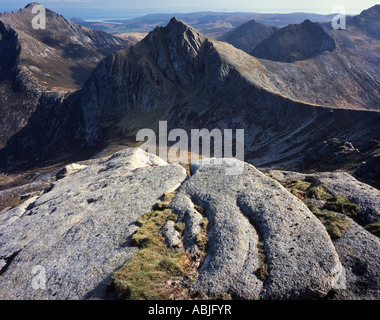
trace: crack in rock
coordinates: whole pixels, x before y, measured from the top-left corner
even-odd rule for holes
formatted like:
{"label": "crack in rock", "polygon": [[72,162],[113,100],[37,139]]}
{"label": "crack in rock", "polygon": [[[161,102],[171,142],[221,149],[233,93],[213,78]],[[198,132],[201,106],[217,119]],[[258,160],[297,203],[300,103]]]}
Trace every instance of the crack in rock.
{"label": "crack in rock", "polygon": [[[249,164],[244,164],[244,173],[239,176],[229,176],[225,175],[227,165],[237,165],[229,162],[222,165],[209,165],[195,164],[191,166],[193,176],[181,186],[172,204],[172,208],[179,216],[184,218],[194,216],[194,206],[189,199],[195,199],[198,204],[205,208],[210,225],[208,234],[209,242],[207,256],[200,272],[199,278],[194,288],[216,296],[226,292],[238,298],[247,299],[286,299],[319,298],[327,295],[343,272],[343,268],[330,238],[321,222],[314,216],[302,202],[288,192],[278,183],[263,174]],[[259,236],[263,239],[269,275],[264,284],[256,275],[261,263],[258,250]],[[191,228],[193,233],[196,233],[196,228]],[[186,219],[191,222],[194,218]]]}

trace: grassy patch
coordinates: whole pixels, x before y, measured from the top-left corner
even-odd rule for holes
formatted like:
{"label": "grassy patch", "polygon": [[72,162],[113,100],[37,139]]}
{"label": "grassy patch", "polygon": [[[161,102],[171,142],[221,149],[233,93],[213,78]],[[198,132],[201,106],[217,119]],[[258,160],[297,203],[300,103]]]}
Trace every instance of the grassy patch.
{"label": "grassy patch", "polygon": [[167,247],[164,237],[161,234],[161,229],[167,221],[171,220],[176,221],[177,217],[168,209],[161,211],[154,211],[146,214],[137,221],[140,227],[136,233],[132,236],[132,243],[141,249],[134,255],[132,259],[125,263],[123,267],[114,274],[112,281],[112,286],[120,299],[141,300],[167,300],[173,292],[173,287],[167,283],[174,278],[184,276],[189,265],[191,258],[188,253],[175,253]]}
{"label": "grassy patch", "polygon": [[174,227],[176,228],[174,229],[182,235],[185,229],[186,225],[182,222],[177,222]]}
{"label": "grassy patch", "polygon": [[[154,210],[143,215],[136,222],[139,228],[132,237],[132,244],[136,246],[140,249],[129,261],[124,264],[122,268],[114,273],[110,285],[110,289],[114,290],[120,299],[135,300],[155,300],[188,299],[194,298],[194,294],[191,290],[191,284],[197,279],[197,268],[202,262],[206,255],[206,249],[208,242],[207,232],[208,222],[207,218],[202,219],[201,230],[197,237],[197,242],[199,250],[196,258],[192,257],[188,252],[175,252],[168,248],[164,237],[161,233],[163,226],[169,221],[174,221],[176,230],[182,234],[187,226],[181,222],[177,222],[178,216],[168,208],[175,194],[171,193],[166,193],[163,197],[161,202],[155,206]],[[203,208],[197,207],[196,209],[203,213]]]}
{"label": "grassy patch", "polygon": [[365,229],[375,235],[379,237],[380,237],[380,221],[379,221],[372,223],[365,226]]}
{"label": "grassy patch", "polygon": [[313,198],[319,200],[326,200],[332,197],[331,196],[331,195],[324,186],[311,186],[306,190],[306,194],[308,198]]}
{"label": "grassy patch", "polygon": [[283,184],[284,187],[288,189],[291,193],[301,200],[305,202],[307,198],[307,191],[309,187],[310,189],[311,184],[307,182],[298,180],[292,180],[292,181],[284,183]]}
{"label": "grassy patch", "polygon": [[354,219],[357,219],[359,215],[361,210],[359,206],[347,200],[340,196],[335,196],[327,200],[326,204],[324,205],[324,209],[342,213]]}
{"label": "grassy patch", "polygon": [[264,249],[264,244],[263,242],[259,242],[258,247],[258,251],[260,263],[260,266],[256,273],[258,278],[262,281],[265,282],[269,276],[269,272],[268,265],[266,261],[266,257]]}
{"label": "grassy patch", "polygon": [[[192,263],[189,253],[176,253],[168,248],[164,238],[161,234],[161,230],[167,221],[171,220],[176,222],[178,217],[172,211],[167,208],[175,194],[165,194],[161,203],[157,205],[155,210],[140,217],[137,221],[139,228],[132,237],[132,243],[141,249],[119,270],[114,274],[111,282],[111,286],[116,292],[120,299],[141,300],[168,300],[173,293],[174,287],[170,285],[171,280],[184,278]],[[184,224],[180,226],[184,229]]]}
{"label": "grassy patch", "polygon": [[338,216],[333,212],[324,210],[320,210],[315,206],[314,205],[309,203],[308,205],[309,209],[324,225],[328,233],[333,240],[337,239],[341,237],[343,232],[344,232],[348,229],[350,225],[348,221],[345,220],[345,219]]}
{"label": "grassy patch", "polygon": [[196,239],[197,245],[200,251],[205,254],[206,252],[207,247],[209,239],[208,238],[207,232],[208,224],[209,222],[207,218],[203,218],[200,225],[201,226],[201,230],[197,235]]}

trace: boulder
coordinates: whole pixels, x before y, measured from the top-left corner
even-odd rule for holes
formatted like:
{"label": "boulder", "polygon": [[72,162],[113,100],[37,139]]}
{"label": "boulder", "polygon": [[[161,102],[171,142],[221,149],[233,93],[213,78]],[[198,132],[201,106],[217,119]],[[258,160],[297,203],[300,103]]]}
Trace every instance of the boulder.
{"label": "boulder", "polygon": [[193,288],[212,296],[219,296],[226,293],[240,299],[285,299],[318,298],[326,296],[338,282],[344,272],[335,249],[323,225],[308,209],[301,201],[292,195],[277,182],[263,174],[251,165],[244,163],[244,171],[241,175],[231,176],[226,175],[226,166],[235,164],[230,162],[222,165],[209,165],[195,164],[191,165],[192,177],[181,186],[170,207],[179,215],[179,220],[186,223],[188,231],[184,233],[184,244],[189,252],[194,252],[195,238],[202,216],[197,208],[202,207],[209,222],[207,256],[200,270],[199,279]]}
{"label": "boulder", "polygon": [[[106,288],[114,271],[119,268],[132,256],[136,249],[130,245],[130,238],[137,228],[135,221],[142,215],[151,210],[165,192],[172,192],[177,189],[187,176],[185,169],[178,165],[170,165],[153,155],[148,155],[140,149],[127,149],[107,158],[96,160],[79,170],[56,182],[51,191],[31,200],[33,205],[17,207],[6,212],[8,221],[2,221],[0,228],[0,299],[107,299]],[[44,286],[32,285],[36,282]]]}
{"label": "boulder", "polygon": [[350,227],[344,232],[341,238],[334,241],[334,245],[342,263],[346,271],[346,284],[341,290],[337,289],[333,298],[337,300],[380,300],[380,261],[379,257],[380,249],[380,239],[367,231],[349,218],[343,217],[350,223]]}

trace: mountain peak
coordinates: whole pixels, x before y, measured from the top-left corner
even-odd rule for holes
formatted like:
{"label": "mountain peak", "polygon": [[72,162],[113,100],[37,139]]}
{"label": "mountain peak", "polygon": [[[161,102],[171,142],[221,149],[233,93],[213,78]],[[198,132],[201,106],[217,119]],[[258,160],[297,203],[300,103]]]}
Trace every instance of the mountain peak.
{"label": "mountain peak", "polygon": [[25,9],[32,8],[35,6],[39,6],[40,4],[36,2],[32,2],[28,4],[25,6]]}
{"label": "mountain peak", "polygon": [[366,10],[362,11],[360,15],[380,15],[380,4],[377,4],[372,7]]}
{"label": "mountain peak", "polygon": [[380,5],[376,5],[364,11],[359,15],[354,17],[353,20],[353,24],[359,29],[366,34],[379,40],[380,38]]}
{"label": "mountain peak", "polygon": [[177,17],[173,17],[170,21],[166,27],[168,29],[175,30],[192,29],[191,27],[178,18]]}
{"label": "mountain peak", "polygon": [[301,25],[310,25],[314,24],[311,20],[307,19],[305,19],[304,22],[301,23]]}
{"label": "mountain peak", "polygon": [[253,56],[264,59],[282,62],[291,62],[305,60],[319,55],[326,51],[333,51],[336,47],[335,41],[323,28],[320,24],[311,21],[307,19],[300,24],[291,24],[279,30],[263,41],[251,52]]}
{"label": "mountain peak", "polygon": [[265,25],[258,22],[254,19],[253,19],[243,24],[228,32],[218,39],[218,40],[226,42],[231,44],[237,48],[249,53],[262,41],[267,38],[274,33],[277,29],[274,27]]}

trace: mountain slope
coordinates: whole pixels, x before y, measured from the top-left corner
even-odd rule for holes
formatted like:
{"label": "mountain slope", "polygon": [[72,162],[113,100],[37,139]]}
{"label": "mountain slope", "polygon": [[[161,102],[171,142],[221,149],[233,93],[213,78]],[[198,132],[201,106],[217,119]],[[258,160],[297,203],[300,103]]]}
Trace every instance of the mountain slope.
{"label": "mountain slope", "polygon": [[[246,129],[246,158],[256,165],[282,165],[300,160],[304,152],[316,144],[330,138],[338,138],[351,142],[359,149],[373,139],[379,139],[379,113],[373,112],[324,108],[306,101],[296,100],[284,88],[290,85],[289,76],[269,71],[263,62],[225,43],[211,40],[174,17],[166,28],[158,27],[139,43],[128,49],[116,52],[102,61],[80,91],[68,97],[63,104],[57,104],[52,108],[40,108],[23,132],[11,139],[7,147],[0,152],[1,167],[10,170],[11,163],[17,168],[19,161],[25,161],[30,165],[40,164],[54,153],[63,157],[68,155],[68,150],[83,150],[84,146],[100,147],[111,142],[128,138],[134,141],[137,130],[144,128],[157,129],[159,120],[167,120],[169,129],[182,128],[188,131],[195,128]],[[336,92],[332,90],[322,94],[334,96]],[[284,68],[287,64],[276,63]]]}
{"label": "mountain slope", "polygon": [[363,32],[367,33],[370,36],[378,40],[380,40],[380,5],[376,5],[367,10],[365,10],[359,15],[354,17],[351,21],[354,26]]}
{"label": "mountain slope", "polygon": [[0,148],[4,145],[8,138],[24,126],[35,109],[42,94],[48,91],[53,92],[55,96],[61,97],[65,93],[71,90],[76,90],[80,88],[98,62],[113,51],[128,47],[134,43],[115,37],[103,32],[91,30],[74,24],[68,21],[61,16],[47,9],[46,14],[47,21],[46,30],[34,30],[31,23],[34,16],[31,9],[38,3],[32,3],[16,12],[8,12],[0,14],[0,135]]}
{"label": "mountain slope", "polygon": [[[352,109],[380,110],[380,41],[357,27],[356,20],[365,21],[365,25],[376,25],[380,19],[379,8],[376,6],[357,16],[347,20],[347,30],[333,30],[330,24],[324,26],[307,22],[300,25],[286,27],[278,31],[258,45],[251,54],[262,58],[261,62],[268,71],[273,80],[282,85],[277,79],[286,79],[281,90],[288,96],[295,99],[325,106]],[[292,63],[279,63],[284,61],[295,61]],[[314,29],[319,31],[314,33]]]}
{"label": "mountain slope", "polygon": [[275,32],[277,28],[269,26],[264,25],[259,23],[254,20],[250,20],[250,21],[228,32],[218,39],[220,41],[224,41],[232,45],[237,48],[249,53],[262,41],[267,38]]}

